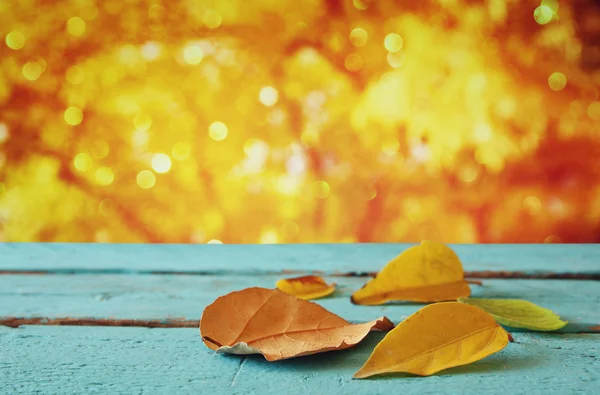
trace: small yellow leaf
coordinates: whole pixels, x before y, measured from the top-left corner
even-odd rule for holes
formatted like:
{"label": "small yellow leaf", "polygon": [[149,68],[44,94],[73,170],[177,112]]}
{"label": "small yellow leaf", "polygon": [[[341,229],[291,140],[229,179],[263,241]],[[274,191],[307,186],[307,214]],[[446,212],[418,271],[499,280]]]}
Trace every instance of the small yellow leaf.
{"label": "small yellow leaf", "polygon": [[304,300],[310,300],[324,297],[333,293],[335,289],[335,284],[328,285],[324,279],[318,276],[310,275],[312,276],[305,276],[287,279],[282,279],[277,281],[276,286],[281,291]]}
{"label": "small yellow leaf", "polygon": [[494,317],[498,323],[515,328],[523,328],[538,331],[550,331],[557,330],[567,325],[567,321],[563,321],[553,312],[549,309],[543,308],[525,300],[499,299],[483,299],[459,298],[457,301],[480,308]]}
{"label": "small yellow leaf", "polygon": [[430,375],[447,368],[468,364],[484,358],[502,349],[508,344],[509,335],[491,316],[480,309],[456,302],[448,302],[429,305],[414,313],[386,335],[384,339],[378,344],[365,364],[353,377],[364,378],[375,375],[393,372],[404,372],[424,376]]}
{"label": "small yellow leaf", "polygon": [[362,288],[353,294],[351,301],[356,304],[367,305],[376,305],[395,300],[423,302],[433,302],[453,300],[470,295],[470,288],[464,278],[464,274],[461,262],[452,249],[440,243],[424,241],[418,246],[410,247],[386,265],[382,271]]}

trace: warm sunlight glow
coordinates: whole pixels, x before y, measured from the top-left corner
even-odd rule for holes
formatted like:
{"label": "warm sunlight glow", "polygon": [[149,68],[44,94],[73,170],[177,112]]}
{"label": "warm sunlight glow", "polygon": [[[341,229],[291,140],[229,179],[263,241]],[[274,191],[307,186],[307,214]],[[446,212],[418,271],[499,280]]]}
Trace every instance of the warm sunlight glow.
{"label": "warm sunlight glow", "polygon": [[227,137],[228,133],[228,129],[226,125],[222,122],[213,122],[209,127],[209,134],[210,138],[216,141],[221,141],[225,139]]}
{"label": "warm sunlight glow", "polygon": [[155,154],[152,159],[152,168],[158,173],[166,173],[171,169],[171,165],[172,165],[171,159],[168,155],[160,153],[159,154]]}
{"label": "warm sunlight glow", "polygon": [[138,173],[136,178],[138,186],[144,189],[148,189],[153,187],[155,185],[156,181],[156,177],[153,172],[152,172],[148,170],[143,170]]}
{"label": "warm sunlight glow", "polygon": [[72,107],[67,108],[64,113],[64,119],[67,124],[74,126],[79,125],[83,120],[83,114],[81,110],[77,107],[72,106]]}
{"label": "warm sunlight glow", "polygon": [[449,243],[600,243],[600,69],[598,37],[600,2],[592,0],[473,1],[463,0],[415,1],[370,0],[306,1],[156,1],[80,0],[66,1],[0,0],[0,241],[40,241],[185,243],[416,242],[426,239]]}

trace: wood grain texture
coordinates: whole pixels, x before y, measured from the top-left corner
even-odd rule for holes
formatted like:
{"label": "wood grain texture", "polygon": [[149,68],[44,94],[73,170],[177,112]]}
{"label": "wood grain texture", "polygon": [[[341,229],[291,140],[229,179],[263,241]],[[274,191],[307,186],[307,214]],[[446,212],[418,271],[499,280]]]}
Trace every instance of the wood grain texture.
{"label": "wood grain texture", "polygon": [[[13,243],[0,243],[0,271],[21,270],[63,272],[145,273],[167,271],[206,274],[222,274],[235,273],[242,274],[279,273],[286,270],[301,270],[305,272],[344,273],[355,272],[361,273],[378,271],[391,259],[407,248],[409,244],[327,244],[305,245],[187,245],[109,244]],[[600,273],[600,245],[451,245],[461,259],[466,271],[477,271],[488,270],[533,273]]]}
{"label": "wood grain texture", "polygon": [[[272,275],[242,276],[232,276],[102,275],[81,275],[25,276],[16,275],[12,276],[0,276],[0,317],[43,317],[51,319],[59,317],[105,319],[131,319],[164,322],[184,319],[198,321],[204,308],[219,296],[233,291],[255,286],[273,288],[280,277]],[[586,332],[600,324],[600,287],[598,282],[592,281],[558,280],[485,280],[482,286],[472,285],[473,297],[524,299],[551,309],[570,322],[561,332]],[[335,279],[326,278],[327,282],[335,280],[338,284],[336,292],[329,297],[315,301],[334,313],[352,322],[366,322],[384,315],[398,323],[424,305],[418,304],[401,304],[377,306],[360,306],[351,304],[349,299],[352,293],[365,283],[366,278],[343,277]]]}
{"label": "wood grain texture", "polygon": [[598,350],[598,335],[579,335],[519,334],[505,350],[473,364],[450,369],[427,378],[414,377],[400,374],[365,380],[352,380],[353,373],[360,368],[383,334],[373,334],[353,349],[271,363],[258,356],[241,357],[215,354],[201,343],[197,329],[96,328],[82,327],[26,327],[19,329],[0,328],[0,393],[172,393],[259,394],[263,395],[341,393],[371,394],[380,393],[454,393],[467,394],[496,393],[500,394],[528,392],[534,394],[593,393],[600,383],[600,354]]}

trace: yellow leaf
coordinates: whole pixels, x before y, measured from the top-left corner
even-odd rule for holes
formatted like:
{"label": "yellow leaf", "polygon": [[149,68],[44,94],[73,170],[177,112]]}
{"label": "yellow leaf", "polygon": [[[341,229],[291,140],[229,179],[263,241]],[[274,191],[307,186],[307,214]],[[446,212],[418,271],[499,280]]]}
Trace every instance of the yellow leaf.
{"label": "yellow leaf", "polygon": [[312,276],[305,276],[287,279],[282,279],[277,281],[276,286],[281,291],[304,300],[310,300],[324,297],[333,293],[335,289],[335,284],[328,285],[324,280],[324,279],[318,276],[310,275]]}
{"label": "yellow leaf", "polygon": [[459,302],[478,307],[487,312],[495,318],[498,323],[515,328],[524,328],[537,331],[550,331],[557,330],[567,325],[567,321],[562,321],[555,313],[548,309],[543,308],[525,300],[499,299],[484,299],[458,298]]}
{"label": "yellow leaf", "polygon": [[404,372],[424,376],[430,375],[447,368],[468,364],[481,359],[502,349],[508,344],[509,335],[491,316],[480,309],[456,302],[447,302],[429,305],[421,309],[402,322],[385,337],[376,347],[364,366],[355,374],[354,378],[364,378],[375,375],[393,372]]}
{"label": "yellow leaf", "polygon": [[262,354],[267,360],[272,361],[348,348],[358,343],[372,330],[390,330],[395,325],[385,317],[364,324],[352,324],[314,303],[299,299],[275,289],[249,288],[220,297],[204,310],[200,323],[200,333],[203,341],[207,347],[220,353],[241,354]]}
{"label": "yellow leaf", "polygon": [[395,300],[423,302],[433,302],[453,300],[470,295],[470,288],[465,280],[462,265],[458,257],[452,249],[440,243],[424,241],[418,246],[410,247],[386,265],[382,271],[362,288],[353,294],[351,301],[356,304],[367,305],[376,305]]}

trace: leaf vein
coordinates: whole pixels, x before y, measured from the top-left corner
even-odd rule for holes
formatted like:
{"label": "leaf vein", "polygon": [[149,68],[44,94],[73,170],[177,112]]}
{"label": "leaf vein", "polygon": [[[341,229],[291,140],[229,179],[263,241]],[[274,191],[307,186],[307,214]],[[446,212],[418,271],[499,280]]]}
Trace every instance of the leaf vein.
{"label": "leaf vein", "polygon": [[402,360],[401,363],[405,363],[422,356],[428,353],[432,353],[438,350],[447,346],[463,340],[478,333],[494,328],[497,330],[499,327],[496,323],[495,325],[483,328],[473,332],[469,333],[469,334],[449,342],[430,349],[417,354],[409,358]]}

